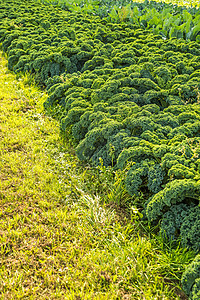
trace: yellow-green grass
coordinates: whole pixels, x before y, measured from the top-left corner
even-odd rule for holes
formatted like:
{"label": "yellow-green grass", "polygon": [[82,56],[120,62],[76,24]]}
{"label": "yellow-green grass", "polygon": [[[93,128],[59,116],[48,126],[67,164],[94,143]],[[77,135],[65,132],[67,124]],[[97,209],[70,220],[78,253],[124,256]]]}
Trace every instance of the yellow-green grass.
{"label": "yellow-green grass", "polygon": [[71,147],[63,142],[59,135],[59,127],[56,121],[44,115],[42,103],[46,97],[45,93],[38,90],[33,84],[30,88],[30,78],[16,79],[14,75],[7,71],[6,62],[1,53],[0,66],[0,299],[125,299],[187,299],[179,286],[181,273],[186,264],[192,259],[193,254],[178,247],[167,247],[158,239],[150,238],[139,230],[139,221],[137,217],[137,210],[134,209],[130,220],[116,205],[105,205],[105,199],[109,199],[119,201],[118,197],[127,198],[118,175],[116,181],[112,180],[113,175],[111,170],[103,168],[99,170],[91,168],[78,162]]}

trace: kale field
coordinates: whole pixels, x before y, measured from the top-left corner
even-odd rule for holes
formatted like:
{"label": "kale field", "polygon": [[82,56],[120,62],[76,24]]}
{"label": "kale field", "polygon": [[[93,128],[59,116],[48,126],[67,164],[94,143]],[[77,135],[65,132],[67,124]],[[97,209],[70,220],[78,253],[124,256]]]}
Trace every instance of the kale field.
{"label": "kale field", "polygon": [[71,138],[79,159],[93,166],[111,167],[114,172],[119,170],[124,173],[124,183],[126,191],[130,196],[130,206],[136,203],[142,217],[142,222],[150,224],[165,241],[171,243],[180,242],[181,247],[194,251],[197,256],[184,272],[182,278],[182,287],[191,300],[200,299],[200,153],[200,10],[197,5],[193,7],[184,7],[171,4],[151,2],[146,1],[142,3],[123,1],[115,2],[103,1],[87,3],[77,1],[77,6],[65,1],[39,1],[5,0],[0,2],[0,39],[1,47],[8,59],[8,68],[16,74],[32,74],[37,84],[49,94],[44,103],[45,110],[59,119],[61,133],[66,139]]}

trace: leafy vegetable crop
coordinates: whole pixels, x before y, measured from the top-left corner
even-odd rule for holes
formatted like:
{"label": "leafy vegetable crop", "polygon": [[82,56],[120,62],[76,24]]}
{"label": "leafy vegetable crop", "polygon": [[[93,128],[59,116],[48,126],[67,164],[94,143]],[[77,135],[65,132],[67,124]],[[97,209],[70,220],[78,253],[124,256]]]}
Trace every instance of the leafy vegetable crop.
{"label": "leafy vegetable crop", "polygon": [[197,255],[193,262],[188,266],[183,274],[182,279],[182,284],[184,289],[188,295],[190,300],[191,299],[194,300],[198,300],[200,297],[200,255]]}
{"label": "leafy vegetable crop", "polygon": [[200,41],[200,14],[199,3],[193,1],[192,6],[191,7],[179,6],[176,4],[168,3],[164,3],[160,1],[137,1],[121,0],[117,1],[109,0],[106,1],[102,0],[81,0],[73,2],[69,0],[41,0],[41,2],[56,5],[68,11],[86,13],[93,13],[110,22],[129,22],[135,24],[137,24],[144,29],[151,29],[156,34],[161,34],[165,38],[169,38],[174,37],[179,38],[183,38],[187,40],[194,40],[198,42]]}
{"label": "leafy vegetable crop", "polygon": [[[161,234],[169,238],[176,239],[180,234],[183,246],[192,248],[198,252],[200,248],[199,215],[200,181],[200,44],[194,41],[187,41],[175,38],[166,40],[148,30],[141,29],[139,25],[127,23],[109,23],[97,16],[68,12],[46,6],[38,5],[30,1],[0,1],[0,40],[3,49],[8,55],[8,67],[15,72],[30,72],[34,74],[37,81],[48,89],[49,97],[44,106],[48,108],[58,105],[62,108],[61,130],[70,129],[77,144],[77,154],[79,158],[97,164],[101,158],[106,166],[110,165],[117,169],[128,169],[125,182],[127,191],[132,195],[144,193],[146,201],[142,203],[146,216],[152,223],[161,220]],[[181,212],[183,219],[178,218]]]}

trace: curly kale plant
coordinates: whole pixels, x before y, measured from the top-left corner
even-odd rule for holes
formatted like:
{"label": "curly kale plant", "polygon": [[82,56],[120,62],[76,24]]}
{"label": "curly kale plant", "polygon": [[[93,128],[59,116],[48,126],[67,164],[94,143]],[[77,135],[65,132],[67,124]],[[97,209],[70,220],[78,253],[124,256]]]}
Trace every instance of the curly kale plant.
{"label": "curly kale plant", "polygon": [[[161,216],[162,216],[165,211],[169,209],[172,205],[182,203],[180,202],[188,201],[190,205],[190,203],[194,200],[198,201],[200,193],[200,183],[190,179],[189,180],[185,179],[181,180],[175,180],[171,182],[168,183],[165,188],[153,196],[151,200],[148,204],[146,209],[146,213],[149,220],[152,221],[156,220]],[[197,220],[198,218],[198,212],[197,214]]]}
{"label": "curly kale plant", "polygon": [[190,300],[198,300],[200,296],[200,255],[197,255],[195,259],[192,262],[186,269],[182,276],[181,283],[182,281],[182,286],[184,290],[189,297]]}
{"label": "curly kale plant", "polygon": [[174,240],[178,238],[180,234],[180,230],[181,226],[182,225],[185,218],[187,218],[190,213],[190,211],[193,206],[182,203],[183,204],[173,205],[171,206],[169,210],[165,213],[163,215],[160,228],[160,232],[163,237],[168,239],[170,240]]}
{"label": "curly kale plant", "polygon": [[195,205],[194,203],[190,204],[181,203],[183,204],[172,205],[170,209],[163,215],[161,223],[161,228],[160,232],[162,236],[171,240],[176,240],[180,235],[182,246],[191,248],[198,252],[200,249],[200,230],[199,232],[200,224],[200,207]]}
{"label": "curly kale plant", "polygon": [[[141,160],[141,161],[134,164],[127,173],[127,176],[125,182],[127,190],[131,195],[138,194],[138,191],[143,187],[141,186],[146,186],[146,181],[148,182],[147,186],[150,192],[156,193],[161,190],[161,184],[163,180],[164,176],[164,173],[159,164],[152,160],[147,159],[145,160]],[[133,160],[135,159],[132,156]]]}
{"label": "curly kale plant", "polygon": [[180,232],[181,242],[184,247],[188,247],[193,249],[198,252],[200,251],[200,206],[195,206],[194,208],[190,209],[188,216],[184,218],[182,224],[180,228]]}

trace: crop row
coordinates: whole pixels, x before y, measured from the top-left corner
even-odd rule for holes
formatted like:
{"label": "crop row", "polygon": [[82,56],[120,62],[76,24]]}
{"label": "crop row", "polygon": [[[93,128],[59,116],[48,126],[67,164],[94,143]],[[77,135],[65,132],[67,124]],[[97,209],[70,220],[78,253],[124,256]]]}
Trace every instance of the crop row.
{"label": "crop row", "polygon": [[155,35],[151,31],[142,29],[136,24],[125,23],[121,24],[109,23],[97,16],[68,12],[46,6],[39,5],[30,1],[7,1],[0,1],[0,40],[3,49],[8,55],[8,67],[16,72],[32,72],[38,83],[46,86],[49,96],[45,104],[46,109],[59,106],[63,113],[60,121],[62,130],[70,130],[77,144],[76,152],[79,158],[97,165],[101,159],[106,166],[110,165],[117,169],[128,169],[125,181],[127,191],[132,195],[143,193],[145,201],[141,205],[148,220],[154,223],[161,222],[160,230],[162,235],[173,240],[180,236],[183,247],[190,247],[198,252],[200,248],[200,209],[199,205],[200,185],[200,43],[175,39],[165,40],[159,35]]}
{"label": "crop row", "polygon": [[110,0],[104,1],[100,0],[98,1],[88,0],[72,2],[67,0],[57,1],[53,1],[41,1],[47,3],[52,3],[59,6],[68,11],[86,13],[93,13],[105,19],[109,22],[130,22],[133,24],[137,24],[144,29],[151,29],[155,34],[159,34],[166,38],[176,37],[177,38],[183,38],[187,40],[194,40],[200,42],[200,10],[195,7],[188,7],[188,8],[166,3],[158,3],[155,1],[150,1],[146,0],[143,2],[138,3],[137,1],[122,0],[116,1]]}

